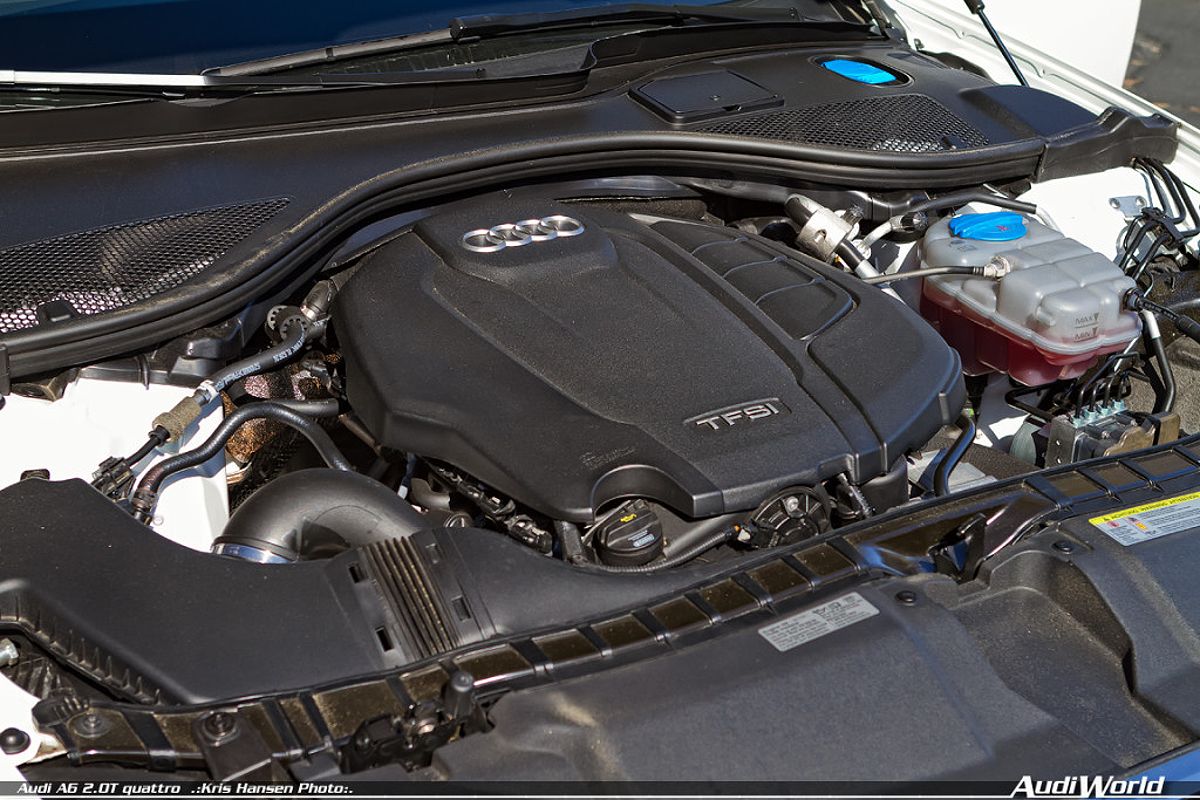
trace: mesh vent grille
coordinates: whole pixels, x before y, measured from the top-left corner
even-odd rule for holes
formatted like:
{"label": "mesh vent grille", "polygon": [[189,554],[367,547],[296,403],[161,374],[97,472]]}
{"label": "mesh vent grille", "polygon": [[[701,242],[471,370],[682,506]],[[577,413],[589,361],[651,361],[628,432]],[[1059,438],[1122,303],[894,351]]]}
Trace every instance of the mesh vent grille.
{"label": "mesh vent grille", "polygon": [[134,304],[170,289],[203,272],[231,248],[284,208],[289,201],[281,198],[246,204],[232,205],[89,230],[0,250],[0,333],[34,327],[64,313],[68,316],[89,316]]}
{"label": "mesh vent grille", "polygon": [[854,149],[914,153],[932,152],[986,146],[989,142],[984,135],[936,101],[922,95],[888,95],[758,115],[728,121],[702,128],[705,132],[798,142],[806,144]]}

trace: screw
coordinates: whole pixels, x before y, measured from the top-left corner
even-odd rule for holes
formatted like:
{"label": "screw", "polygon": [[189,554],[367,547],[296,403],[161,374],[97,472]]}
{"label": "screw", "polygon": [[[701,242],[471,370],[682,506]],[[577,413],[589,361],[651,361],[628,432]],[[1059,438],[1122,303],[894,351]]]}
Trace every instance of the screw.
{"label": "screw", "polygon": [[29,735],[20,729],[11,727],[0,732],[0,751],[8,755],[14,755],[23,751],[29,746],[31,740]]}
{"label": "screw", "polygon": [[206,717],[201,724],[202,732],[215,742],[228,738],[234,734],[238,727],[238,721],[235,716],[227,712],[216,711]]}
{"label": "screw", "polygon": [[916,593],[910,590],[904,590],[899,592],[895,595],[895,599],[901,604],[910,606],[915,605],[917,601],[917,597]]}
{"label": "screw", "polygon": [[0,639],[0,667],[10,666],[18,662],[19,656],[19,651],[15,644],[8,638]]}
{"label": "screw", "polygon": [[1058,540],[1052,544],[1054,549],[1062,553],[1067,554],[1073,553],[1075,550],[1075,546],[1072,542],[1065,540]]}
{"label": "screw", "polygon": [[96,713],[89,712],[73,720],[71,726],[75,733],[84,738],[96,738],[107,732],[112,725],[108,720]]}
{"label": "screw", "polygon": [[783,502],[784,509],[788,512],[794,512],[798,510],[800,506],[800,502],[798,498],[794,496],[786,497]]}

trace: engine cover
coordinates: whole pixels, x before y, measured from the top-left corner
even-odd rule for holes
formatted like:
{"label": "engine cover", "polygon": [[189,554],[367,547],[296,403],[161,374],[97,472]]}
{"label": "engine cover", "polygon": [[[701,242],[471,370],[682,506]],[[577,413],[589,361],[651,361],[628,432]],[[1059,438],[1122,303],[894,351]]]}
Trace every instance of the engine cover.
{"label": "engine cover", "polygon": [[[711,224],[633,216],[607,209],[526,196],[491,196],[447,208],[368,255],[337,297],[333,319],[346,362],[348,399],[367,427],[386,446],[447,462],[552,518],[585,521],[612,498],[650,497],[694,518],[753,508],[771,492],[793,485],[811,485],[845,471],[858,483],[884,474],[904,452],[923,444],[956,416],[964,399],[958,357],[918,315],[881,291],[768,240]],[[552,218],[559,236],[514,231],[505,224]],[[496,247],[479,232],[493,229],[512,238]]]}

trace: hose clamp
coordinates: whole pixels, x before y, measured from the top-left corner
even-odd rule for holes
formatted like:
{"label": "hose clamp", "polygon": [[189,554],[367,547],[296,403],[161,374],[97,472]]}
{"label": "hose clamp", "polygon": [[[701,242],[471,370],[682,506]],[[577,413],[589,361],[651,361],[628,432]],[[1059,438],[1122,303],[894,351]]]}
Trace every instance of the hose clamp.
{"label": "hose clamp", "polygon": [[289,559],[267,550],[243,544],[230,542],[214,544],[211,551],[213,554],[236,558],[261,564],[289,564],[294,562]]}

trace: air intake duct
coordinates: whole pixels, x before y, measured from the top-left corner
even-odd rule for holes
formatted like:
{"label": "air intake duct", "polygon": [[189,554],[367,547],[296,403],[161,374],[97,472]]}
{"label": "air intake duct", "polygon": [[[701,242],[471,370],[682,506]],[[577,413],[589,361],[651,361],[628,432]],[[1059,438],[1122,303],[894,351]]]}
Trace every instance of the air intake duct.
{"label": "air intake duct", "polygon": [[414,508],[382,484],[363,475],[339,470],[318,468],[298,471],[280,476],[257,491],[238,508],[214,543],[213,552],[265,563],[285,563],[330,557],[346,550],[412,534],[429,526],[427,520]]}

